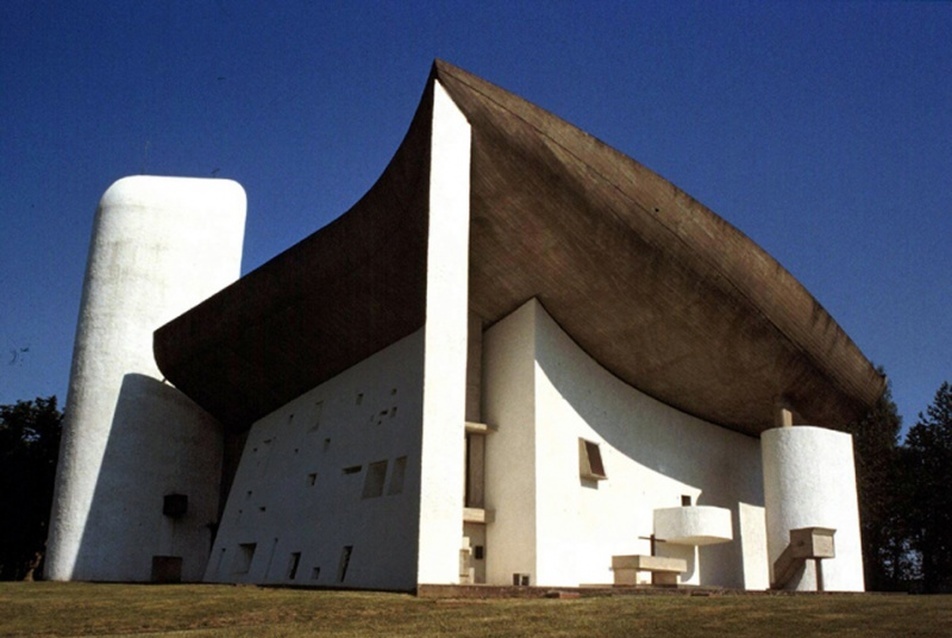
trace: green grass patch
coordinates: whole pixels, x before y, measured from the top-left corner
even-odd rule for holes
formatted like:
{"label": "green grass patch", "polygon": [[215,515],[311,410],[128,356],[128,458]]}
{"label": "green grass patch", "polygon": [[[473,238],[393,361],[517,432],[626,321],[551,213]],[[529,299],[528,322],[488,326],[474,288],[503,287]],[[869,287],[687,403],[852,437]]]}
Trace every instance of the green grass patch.
{"label": "green grass patch", "polygon": [[615,596],[564,600],[530,599],[437,600],[385,593],[315,591],[244,586],[198,585],[125,585],[41,582],[37,583],[0,583],[0,636],[116,636],[147,635],[200,637],[223,636],[451,636],[458,638],[485,636],[664,636],[668,637],[729,636],[735,637],[790,636],[925,637],[952,635],[952,596],[810,595],[786,596],[722,596],[700,597],[668,595]]}

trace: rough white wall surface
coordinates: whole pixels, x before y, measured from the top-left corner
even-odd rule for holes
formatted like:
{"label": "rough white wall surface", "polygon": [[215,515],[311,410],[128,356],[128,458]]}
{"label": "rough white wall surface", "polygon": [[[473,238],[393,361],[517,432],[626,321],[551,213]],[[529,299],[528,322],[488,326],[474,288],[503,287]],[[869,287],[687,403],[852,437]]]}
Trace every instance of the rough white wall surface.
{"label": "rough white wall surface", "polygon": [[[200,578],[211,532],[206,526],[216,518],[221,439],[216,422],[182,395],[163,384],[152,354],[152,331],[235,280],[239,276],[246,203],[244,191],[236,182],[224,180],[137,176],[119,180],[103,194],[95,219],[76,336],[48,546],[46,575],[53,580],[150,580],[152,555],[174,555],[183,557],[183,579]],[[174,491],[189,495],[188,515],[174,521],[163,519],[163,495]]]}
{"label": "rough white wall surface", "polygon": [[[681,581],[695,584],[763,588],[768,568],[754,517],[746,516],[741,526],[739,512],[763,507],[759,441],[688,416],[639,392],[610,374],[573,342],[534,299],[486,331],[484,338],[484,418],[499,430],[486,439],[486,507],[495,510],[495,522],[487,526],[487,568],[489,584],[510,584],[512,572],[530,573],[532,585],[549,586],[612,583],[611,555],[648,554],[654,509],[678,506],[685,494],[696,504],[718,506],[732,510],[733,542],[699,548],[658,544],[658,554],[687,558],[689,566]],[[598,445],[607,478],[596,481],[579,476],[579,438]]]}
{"label": "rough white wall surface", "polygon": [[[416,586],[420,480],[420,426],[423,410],[423,330],[401,340],[320,385],[255,423],[248,435],[205,574],[207,581],[296,584],[300,585],[408,590]],[[461,512],[457,512],[452,540],[457,546],[461,536]]]}
{"label": "rough white wall surface", "polygon": [[[831,591],[864,591],[864,580],[852,439],[850,434],[809,426],[770,429],[762,435],[763,463],[768,548],[771,567],[789,543],[789,530],[807,527],[825,527],[836,529],[834,539],[836,558],[824,560],[822,566],[825,589]],[[801,590],[816,590],[815,562],[809,559],[804,569],[787,588]]]}

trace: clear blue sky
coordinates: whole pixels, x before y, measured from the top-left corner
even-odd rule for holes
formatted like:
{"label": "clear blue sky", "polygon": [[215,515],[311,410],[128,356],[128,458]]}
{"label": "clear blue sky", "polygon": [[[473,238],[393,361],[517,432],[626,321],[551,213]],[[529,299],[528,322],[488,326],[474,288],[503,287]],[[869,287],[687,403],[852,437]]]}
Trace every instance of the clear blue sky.
{"label": "clear blue sky", "polygon": [[0,1],[0,397],[0,404],[52,393],[64,398],[93,212],[104,189],[121,176],[139,173],[231,177],[246,187],[249,203],[243,270],[247,272],[345,211],[376,180],[406,131],[434,57],[444,58],[556,113],[662,174],[753,238],[805,284],[874,363],[885,367],[907,427],[931,401],[942,380],[952,380],[952,3],[679,2],[234,2],[227,0],[88,2]]}

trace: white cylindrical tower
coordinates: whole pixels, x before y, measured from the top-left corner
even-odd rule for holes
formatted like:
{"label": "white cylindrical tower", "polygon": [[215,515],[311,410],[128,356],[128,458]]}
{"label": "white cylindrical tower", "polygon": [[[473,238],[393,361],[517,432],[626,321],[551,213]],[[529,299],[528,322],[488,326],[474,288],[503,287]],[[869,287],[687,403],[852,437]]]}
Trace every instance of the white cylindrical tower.
{"label": "white cylindrical tower", "polygon": [[[56,580],[149,580],[156,557],[168,559],[158,567],[167,571],[177,557],[183,580],[199,579],[204,568],[200,556],[208,551],[210,528],[217,514],[221,440],[220,426],[206,413],[163,381],[152,351],[153,331],[238,278],[247,198],[240,185],[229,180],[136,176],[118,180],[102,196],[94,224],[75,343],[46,560],[46,577]],[[171,507],[163,499],[171,493],[178,504]]]}
{"label": "white cylindrical tower", "polygon": [[[761,435],[763,462],[765,508],[769,562],[772,567],[790,542],[790,530],[812,527],[834,529],[835,558],[822,560],[824,590],[833,591],[864,591],[864,581],[859,517],[852,442],[850,434],[817,427],[796,426],[771,429]],[[815,560],[805,560],[805,566],[785,585],[788,589],[815,590],[817,581]]]}

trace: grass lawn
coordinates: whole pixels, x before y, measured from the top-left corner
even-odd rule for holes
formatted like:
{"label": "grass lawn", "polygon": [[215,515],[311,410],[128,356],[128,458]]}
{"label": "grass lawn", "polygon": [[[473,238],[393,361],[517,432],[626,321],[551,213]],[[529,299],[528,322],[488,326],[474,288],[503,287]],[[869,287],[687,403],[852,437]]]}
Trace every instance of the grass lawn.
{"label": "grass lawn", "polygon": [[115,636],[138,635],[187,636],[442,636],[603,636],[728,636],[737,637],[786,636],[797,638],[820,636],[895,637],[952,636],[952,596],[809,595],[789,596],[691,596],[657,595],[617,596],[563,600],[541,599],[437,600],[398,594],[318,591],[215,585],[119,585],[39,582],[35,583],[0,583],[0,636]]}

